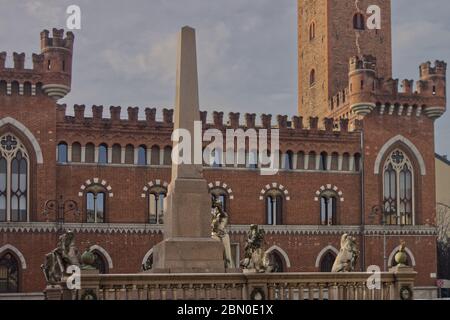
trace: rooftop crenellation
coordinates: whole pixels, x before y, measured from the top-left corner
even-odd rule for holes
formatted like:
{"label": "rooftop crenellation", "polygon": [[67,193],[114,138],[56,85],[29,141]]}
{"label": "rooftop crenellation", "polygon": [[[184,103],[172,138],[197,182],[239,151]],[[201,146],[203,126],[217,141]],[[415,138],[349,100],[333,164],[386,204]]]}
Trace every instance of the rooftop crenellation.
{"label": "rooftop crenellation", "polygon": [[[318,117],[314,117],[304,120],[303,117],[297,116],[263,114],[259,115],[252,113],[245,113],[243,117],[238,113],[232,112],[228,113],[228,118],[224,121],[224,113],[217,111],[211,111],[212,118],[208,119],[208,111],[200,111],[200,119],[205,129],[214,128],[221,130],[232,129],[279,129],[282,131],[299,131],[303,132],[310,131],[319,131],[340,133],[350,132],[348,119],[335,120],[332,118],[319,119]],[[126,118],[121,118],[122,107],[118,106],[110,106],[110,118],[105,117],[104,106],[93,105],[91,108],[92,112],[92,116],[86,116],[86,105],[73,105],[74,115],[69,117],[66,113],[67,106],[61,103],[58,107],[58,120],[60,124],[79,124],[85,126],[94,126],[104,124],[109,128],[116,128],[132,126],[136,126],[150,129],[164,127],[171,128],[173,125],[173,109],[163,108],[164,109],[148,108],[143,109],[145,115],[145,119],[139,118],[141,108],[137,107],[130,107],[126,108]],[[260,118],[257,124],[257,118]]]}
{"label": "rooftop crenellation", "polygon": [[[64,29],[53,29],[52,38],[48,30],[41,31],[41,54],[32,53],[32,68],[25,68],[25,61],[26,57],[25,53],[20,53],[14,52],[12,56],[14,64],[12,68],[5,65],[8,55],[6,52],[0,52],[0,81],[7,89],[0,93],[1,94],[11,95],[16,93],[20,95],[29,92],[33,95],[40,94],[41,92],[54,99],[58,100],[70,92],[71,86],[72,58],[74,39],[74,34],[70,31],[66,33],[64,38]],[[31,90],[9,90],[14,86],[20,87],[29,86]]]}
{"label": "rooftop crenellation", "polygon": [[[442,61],[436,61],[433,66],[429,61],[420,65],[420,79],[414,83],[414,80],[406,79],[401,80],[389,78],[381,78],[377,76],[377,61],[375,57],[368,55],[362,56],[354,56],[349,59],[349,85],[334,96],[330,98],[328,103],[329,111],[329,116],[335,118],[364,116],[368,114],[378,105],[400,105],[401,109],[420,108],[420,111],[414,112],[418,115],[423,113],[431,119],[439,118],[445,111],[446,107],[446,63]],[[407,112],[408,116],[413,112]]]}

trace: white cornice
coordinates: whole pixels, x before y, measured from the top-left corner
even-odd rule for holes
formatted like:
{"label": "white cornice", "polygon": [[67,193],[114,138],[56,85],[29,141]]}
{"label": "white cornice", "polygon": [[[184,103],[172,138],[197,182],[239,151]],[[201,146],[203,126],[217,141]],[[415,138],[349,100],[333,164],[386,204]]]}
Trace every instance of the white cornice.
{"label": "white cornice", "polygon": [[[342,226],[293,225],[288,225],[272,226],[264,225],[259,227],[264,229],[266,234],[277,235],[334,235],[338,236],[344,233],[355,235],[365,235],[369,236],[376,235],[388,235],[392,236],[399,235],[427,235],[432,236],[436,235],[436,228],[429,226],[385,226],[371,225],[363,227],[358,225]],[[105,224],[83,223],[66,223],[62,225],[62,229],[69,229],[78,233],[94,233],[145,234],[163,234],[163,225],[135,224]],[[50,233],[57,232],[58,226],[54,223],[39,222],[21,223],[0,223],[0,232],[33,232]],[[247,234],[249,230],[249,225],[231,225],[229,228],[230,234]]]}

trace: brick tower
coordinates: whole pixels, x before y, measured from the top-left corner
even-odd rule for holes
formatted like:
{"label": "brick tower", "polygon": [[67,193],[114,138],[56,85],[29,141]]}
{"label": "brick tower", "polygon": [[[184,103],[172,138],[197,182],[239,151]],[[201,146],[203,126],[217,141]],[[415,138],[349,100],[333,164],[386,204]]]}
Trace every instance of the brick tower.
{"label": "brick tower", "polygon": [[[392,77],[391,15],[391,0],[316,0],[298,0],[298,32],[299,96],[298,107],[300,115],[304,117],[324,117],[328,114],[329,99],[348,87],[349,58],[353,56],[373,55],[377,61],[377,73],[378,77],[387,79]],[[372,4],[380,7],[381,23],[380,29],[368,29],[367,21],[372,15],[368,9]]]}

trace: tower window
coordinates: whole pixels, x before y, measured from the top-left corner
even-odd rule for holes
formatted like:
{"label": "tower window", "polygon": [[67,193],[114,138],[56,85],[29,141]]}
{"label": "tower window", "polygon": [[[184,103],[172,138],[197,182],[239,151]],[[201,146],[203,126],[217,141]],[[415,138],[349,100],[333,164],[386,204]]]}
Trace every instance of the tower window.
{"label": "tower window", "polygon": [[309,38],[311,42],[314,38],[315,40],[315,22],[312,22],[310,25],[309,34]]}
{"label": "tower window", "polygon": [[98,149],[98,163],[101,164],[107,164],[108,162],[108,146],[105,144],[101,144]]}
{"label": "tower window", "polygon": [[57,151],[57,159],[58,163],[67,163],[68,161],[68,145],[64,142],[62,142],[58,144]]}
{"label": "tower window", "polygon": [[326,152],[322,152],[320,155],[320,164],[319,166],[321,171],[327,171],[328,165],[328,154]]}
{"label": "tower window", "polygon": [[138,165],[143,166],[147,165],[147,149],[145,145],[140,145],[138,151]]}
{"label": "tower window", "polygon": [[315,69],[312,69],[310,73],[310,85],[311,87],[315,85],[316,79]]}
{"label": "tower window", "polygon": [[365,19],[363,15],[364,14],[358,13],[354,15],[353,20],[353,25],[354,29],[359,30],[365,30]]}

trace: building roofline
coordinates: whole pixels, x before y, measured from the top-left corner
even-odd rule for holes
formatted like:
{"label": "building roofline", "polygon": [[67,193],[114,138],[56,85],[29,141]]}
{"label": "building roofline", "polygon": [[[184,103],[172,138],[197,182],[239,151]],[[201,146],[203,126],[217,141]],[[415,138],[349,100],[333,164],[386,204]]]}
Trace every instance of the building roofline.
{"label": "building roofline", "polygon": [[450,160],[443,156],[436,153],[435,152],[435,157],[448,165],[450,165]]}

